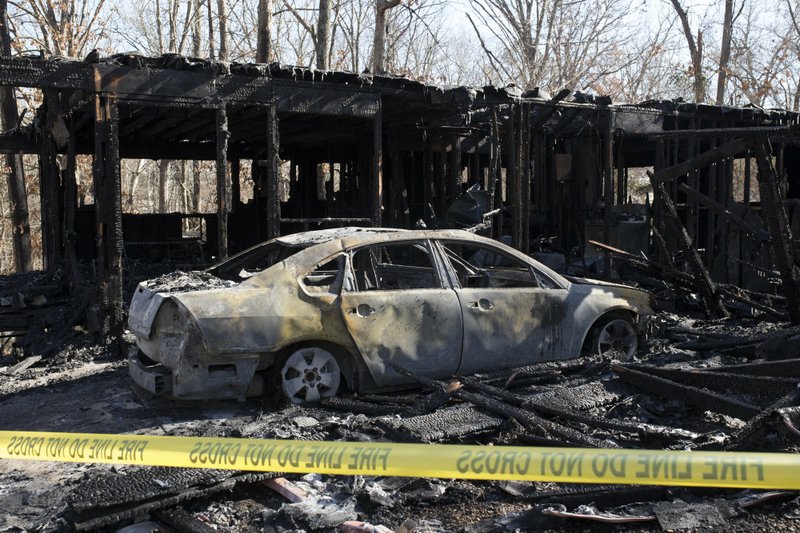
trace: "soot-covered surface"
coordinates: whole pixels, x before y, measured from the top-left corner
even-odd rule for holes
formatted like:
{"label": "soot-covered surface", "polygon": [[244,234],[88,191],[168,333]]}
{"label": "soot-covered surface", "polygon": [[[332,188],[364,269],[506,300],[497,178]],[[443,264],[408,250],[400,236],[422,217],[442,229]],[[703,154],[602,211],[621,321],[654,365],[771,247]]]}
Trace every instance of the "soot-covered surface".
{"label": "soot-covered surface", "polygon": [[[259,401],[187,402],[149,396],[133,385],[123,364],[112,356],[112,344],[76,343],[22,371],[7,376],[16,360],[4,358],[0,370],[0,428],[5,429],[291,439],[581,446],[590,443],[606,447],[770,451],[796,452],[800,443],[797,384],[800,380],[799,339],[780,324],[730,319],[708,322],[665,313],[659,316],[657,333],[632,362],[588,358],[459,378],[444,389],[423,388],[399,394],[339,397],[311,409]],[[334,531],[355,520],[394,529],[415,525],[415,531],[501,531],[580,528],[655,530],[668,529],[797,530],[800,507],[795,493],[682,488],[560,485],[551,483],[491,482],[386,477],[286,475],[306,495],[292,504],[262,483],[272,475],[224,471],[190,471],[179,469],[0,461],[0,531],[94,529],[112,530],[146,520],[163,530],[274,531]]]}

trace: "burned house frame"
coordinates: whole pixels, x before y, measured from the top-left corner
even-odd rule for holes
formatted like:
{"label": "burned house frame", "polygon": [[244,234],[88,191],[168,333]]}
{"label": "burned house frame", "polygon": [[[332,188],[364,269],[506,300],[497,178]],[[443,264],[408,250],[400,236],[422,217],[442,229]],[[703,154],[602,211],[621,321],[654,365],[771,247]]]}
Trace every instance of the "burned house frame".
{"label": "burned house frame", "polygon": [[[120,158],[216,161],[217,210],[203,216],[208,224],[207,254],[222,257],[268,238],[303,229],[342,225],[413,227],[417,220],[439,218],[468,185],[479,184],[487,191],[490,208],[499,210],[493,219],[492,235],[510,234],[513,246],[527,253],[534,238],[555,236],[561,249],[579,256],[605,253],[607,268],[611,255],[589,241],[598,241],[671,262],[673,253],[683,249],[703,286],[708,312],[725,312],[714,306],[715,282],[742,284],[781,264],[784,277],[794,275],[790,229],[800,223],[800,150],[797,113],[667,102],[620,105],[564,91],[553,97],[514,88],[440,88],[404,78],[312,70],[279,65],[225,64],[167,55],[156,59],[122,54],[97,63],[51,58],[0,58],[0,85],[41,88],[45,100],[32,127],[0,135],[0,151],[39,155],[44,267],[62,264],[74,275],[80,257],[95,259],[102,331],[111,332],[122,329],[123,242],[151,242],[153,226],[163,229],[164,214],[132,216],[123,213],[120,185]],[[639,221],[644,239],[635,246],[618,214],[630,210],[630,171],[636,168],[652,168],[653,202]],[[94,207],[78,209],[76,200],[75,155],[93,154]],[[254,200],[243,204],[240,193],[240,161],[253,161]],[[288,195],[279,191],[282,160],[288,167]],[[319,165],[337,169],[338,180],[320,178]],[[760,203],[750,196],[755,177],[759,177]],[[733,194],[734,175],[742,175],[742,194]],[[760,160],[757,174],[750,161]]]}

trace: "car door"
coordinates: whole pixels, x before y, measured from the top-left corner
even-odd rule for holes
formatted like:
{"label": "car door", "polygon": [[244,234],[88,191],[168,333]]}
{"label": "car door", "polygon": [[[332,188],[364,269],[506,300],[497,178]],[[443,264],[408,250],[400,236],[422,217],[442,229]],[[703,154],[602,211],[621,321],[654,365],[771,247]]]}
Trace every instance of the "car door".
{"label": "car door", "polygon": [[570,338],[567,298],[568,291],[536,269],[533,265],[496,247],[470,241],[439,241],[444,256],[452,269],[451,274],[457,284],[455,289],[462,312],[464,333],[462,362],[457,372],[464,374],[495,368],[524,365],[542,361],[564,358],[574,355],[565,353],[564,341]]}
{"label": "car door", "polygon": [[382,386],[407,383],[410,379],[395,372],[388,363],[394,363],[426,377],[442,377],[454,374],[460,362],[462,335],[461,310],[458,298],[445,279],[441,265],[432,252],[430,243],[426,239],[370,245],[353,250],[349,255],[349,274],[341,294],[341,311],[346,325],[377,385]]}

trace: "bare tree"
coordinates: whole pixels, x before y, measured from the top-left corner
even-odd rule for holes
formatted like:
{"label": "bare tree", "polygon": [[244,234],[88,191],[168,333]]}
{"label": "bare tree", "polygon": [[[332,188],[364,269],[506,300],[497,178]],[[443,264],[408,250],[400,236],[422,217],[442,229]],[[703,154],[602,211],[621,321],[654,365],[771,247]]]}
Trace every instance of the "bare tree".
{"label": "bare tree", "polygon": [[218,8],[219,40],[219,59],[223,61],[228,61],[229,59],[228,47],[227,10],[226,0],[218,0]]}
{"label": "bare tree", "polygon": [[26,27],[16,35],[23,35],[30,44],[48,54],[72,57],[83,57],[105,39],[105,28],[106,22],[102,16],[104,10],[105,0],[13,0],[9,3],[18,11],[19,24]]}
{"label": "bare tree", "polygon": [[685,38],[689,49],[692,67],[694,98],[695,102],[701,102],[705,101],[707,80],[703,68],[703,35],[702,31],[698,29],[696,37],[694,35],[689,22],[687,12],[678,0],[670,0],[674,9],[680,20]]}
{"label": "bare tree", "polygon": [[375,11],[375,20],[373,40],[373,46],[371,66],[372,72],[377,73],[381,73],[385,72],[385,58],[386,48],[385,44],[387,29],[387,15],[389,11],[400,4],[402,0],[376,0]]}
{"label": "bare tree", "polygon": [[[4,155],[8,173],[7,178],[8,201],[12,226],[12,244],[15,267],[17,272],[32,270],[32,256],[24,168],[21,154],[8,154]],[[0,113],[2,120],[2,129],[8,130],[16,127],[19,120],[14,88],[9,86],[0,88]],[[11,54],[11,40],[8,26],[7,7],[7,0],[0,0],[0,53],[8,58]]]}
{"label": "bare tree", "polygon": [[269,62],[273,59],[272,38],[273,0],[259,0],[258,8],[256,58],[256,62],[261,63]]}
{"label": "bare tree", "polygon": [[[330,66],[333,4],[331,0],[319,0],[317,8],[303,7],[294,5],[288,0],[283,0],[284,7],[295,19],[298,24],[306,31],[314,46],[315,66],[321,70],[328,70]],[[300,11],[311,11],[311,16],[305,17]]]}
{"label": "bare tree", "polygon": [[733,0],[725,0],[725,6],[721,47],[719,62],[719,69],[717,82],[716,105],[721,106],[724,102],[730,55],[733,24],[734,17],[733,16],[734,4]]}
{"label": "bare tree", "polygon": [[474,0],[468,17],[498,81],[513,82],[528,87],[540,86],[552,90],[579,84],[591,85],[595,81],[617,70],[618,66],[603,59],[616,55],[617,50],[625,46],[630,37],[623,22],[630,5],[620,0]]}

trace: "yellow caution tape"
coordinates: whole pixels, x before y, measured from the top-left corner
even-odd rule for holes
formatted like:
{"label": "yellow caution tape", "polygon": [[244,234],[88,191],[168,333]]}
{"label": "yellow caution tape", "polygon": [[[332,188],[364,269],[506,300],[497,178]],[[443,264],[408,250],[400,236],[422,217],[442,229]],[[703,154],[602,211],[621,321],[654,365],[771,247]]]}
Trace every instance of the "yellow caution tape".
{"label": "yellow caution tape", "polygon": [[316,473],[350,475],[430,477],[496,480],[520,480],[577,483],[634,484],[800,490],[800,454],[776,453],[702,452],[497,446],[295,441],[253,439],[0,431],[0,458],[72,462],[206,468],[294,473]]}

